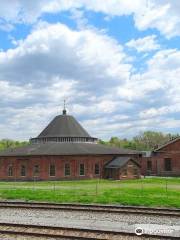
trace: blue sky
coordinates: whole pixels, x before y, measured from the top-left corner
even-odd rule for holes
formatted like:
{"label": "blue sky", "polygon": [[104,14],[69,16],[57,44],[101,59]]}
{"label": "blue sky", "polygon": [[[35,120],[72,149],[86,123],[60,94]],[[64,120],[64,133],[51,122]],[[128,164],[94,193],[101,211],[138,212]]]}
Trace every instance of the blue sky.
{"label": "blue sky", "polygon": [[0,107],[0,138],[8,138],[22,140],[26,140],[37,135],[55,115],[61,114],[64,98],[67,102],[68,113],[74,115],[92,135],[104,139],[108,139],[113,136],[130,138],[145,130],[151,130],[175,133],[180,133],[180,44],[180,1],[176,0],[96,0],[44,0],[34,1],[15,0],[10,3],[9,1],[0,1],[0,92],[1,96]]}

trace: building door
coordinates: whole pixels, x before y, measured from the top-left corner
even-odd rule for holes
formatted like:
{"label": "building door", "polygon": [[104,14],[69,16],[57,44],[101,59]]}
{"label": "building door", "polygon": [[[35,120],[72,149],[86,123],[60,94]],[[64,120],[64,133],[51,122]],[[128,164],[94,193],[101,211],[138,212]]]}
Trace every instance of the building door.
{"label": "building door", "polygon": [[108,178],[111,179],[113,178],[113,169],[108,169]]}
{"label": "building door", "polygon": [[118,175],[119,177],[118,172],[119,174],[118,170],[119,169],[115,169],[109,168],[104,170],[106,171],[105,172],[104,177],[107,179],[118,179]]}
{"label": "building door", "polygon": [[112,172],[113,169],[105,169],[104,172],[104,178],[108,179],[112,179],[113,174],[113,170]]}

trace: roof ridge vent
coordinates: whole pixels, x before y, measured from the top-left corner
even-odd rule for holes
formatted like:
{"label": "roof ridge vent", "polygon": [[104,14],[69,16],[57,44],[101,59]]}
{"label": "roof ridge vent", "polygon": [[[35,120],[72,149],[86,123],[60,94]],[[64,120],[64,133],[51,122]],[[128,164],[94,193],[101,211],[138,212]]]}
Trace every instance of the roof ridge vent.
{"label": "roof ridge vent", "polygon": [[63,115],[66,115],[67,111],[66,110],[66,101],[64,99],[64,105],[63,112],[62,110]]}

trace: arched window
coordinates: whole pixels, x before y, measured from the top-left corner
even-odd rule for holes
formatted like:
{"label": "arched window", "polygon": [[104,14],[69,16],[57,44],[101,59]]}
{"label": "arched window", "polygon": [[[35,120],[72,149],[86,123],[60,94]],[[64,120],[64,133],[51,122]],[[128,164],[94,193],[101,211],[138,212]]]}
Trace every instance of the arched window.
{"label": "arched window", "polygon": [[11,164],[8,168],[8,175],[9,177],[13,176],[13,168]]}
{"label": "arched window", "polygon": [[50,164],[49,173],[50,176],[55,176],[56,175],[56,171],[55,166],[54,164]]}
{"label": "arched window", "polygon": [[171,171],[172,169],[171,158],[165,158],[164,161],[164,170],[167,171]]}
{"label": "arched window", "polygon": [[21,176],[26,176],[26,169],[25,165],[21,165]]}
{"label": "arched window", "polygon": [[33,170],[33,174],[34,176],[38,176],[39,174],[39,165],[35,165]]}
{"label": "arched window", "polygon": [[84,176],[85,174],[85,166],[82,162],[79,167],[79,174],[80,176]]}
{"label": "arched window", "polygon": [[96,163],[95,166],[95,175],[99,175],[100,171],[100,168],[98,163]]}
{"label": "arched window", "polygon": [[65,176],[70,176],[70,164],[69,163],[65,163],[64,170],[64,172]]}
{"label": "arched window", "polygon": [[148,160],[147,163],[147,169],[148,171],[152,171],[152,161]]}

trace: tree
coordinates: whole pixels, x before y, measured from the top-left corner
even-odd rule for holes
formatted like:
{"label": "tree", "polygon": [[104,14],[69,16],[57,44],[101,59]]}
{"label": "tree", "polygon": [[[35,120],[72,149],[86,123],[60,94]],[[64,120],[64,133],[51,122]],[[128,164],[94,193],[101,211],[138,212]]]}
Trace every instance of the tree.
{"label": "tree", "polygon": [[12,139],[3,139],[1,140],[0,141],[0,150],[5,150],[5,149],[17,147],[26,145],[29,143],[25,141],[23,141],[23,142],[11,140]]}
{"label": "tree", "polygon": [[180,136],[177,134],[167,134],[160,132],[150,131],[146,131],[140,133],[132,139],[128,140],[129,139],[121,139],[117,137],[111,137],[109,141],[106,142],[101,140],[99,142],[100,144],[109,145],[114,147],[130,149],[134,150],[145,151],[150,151],[159,146],[175,138]]}
{"label": "tree", "polygon": [[163,144],[167,142],[178,135],[166,134],[165,134],[161,132],[148,131],[144,131],[146,132],[143,132],[133,138],[134,143],[135,143],[137,151],[138,150],[152,150]]}

